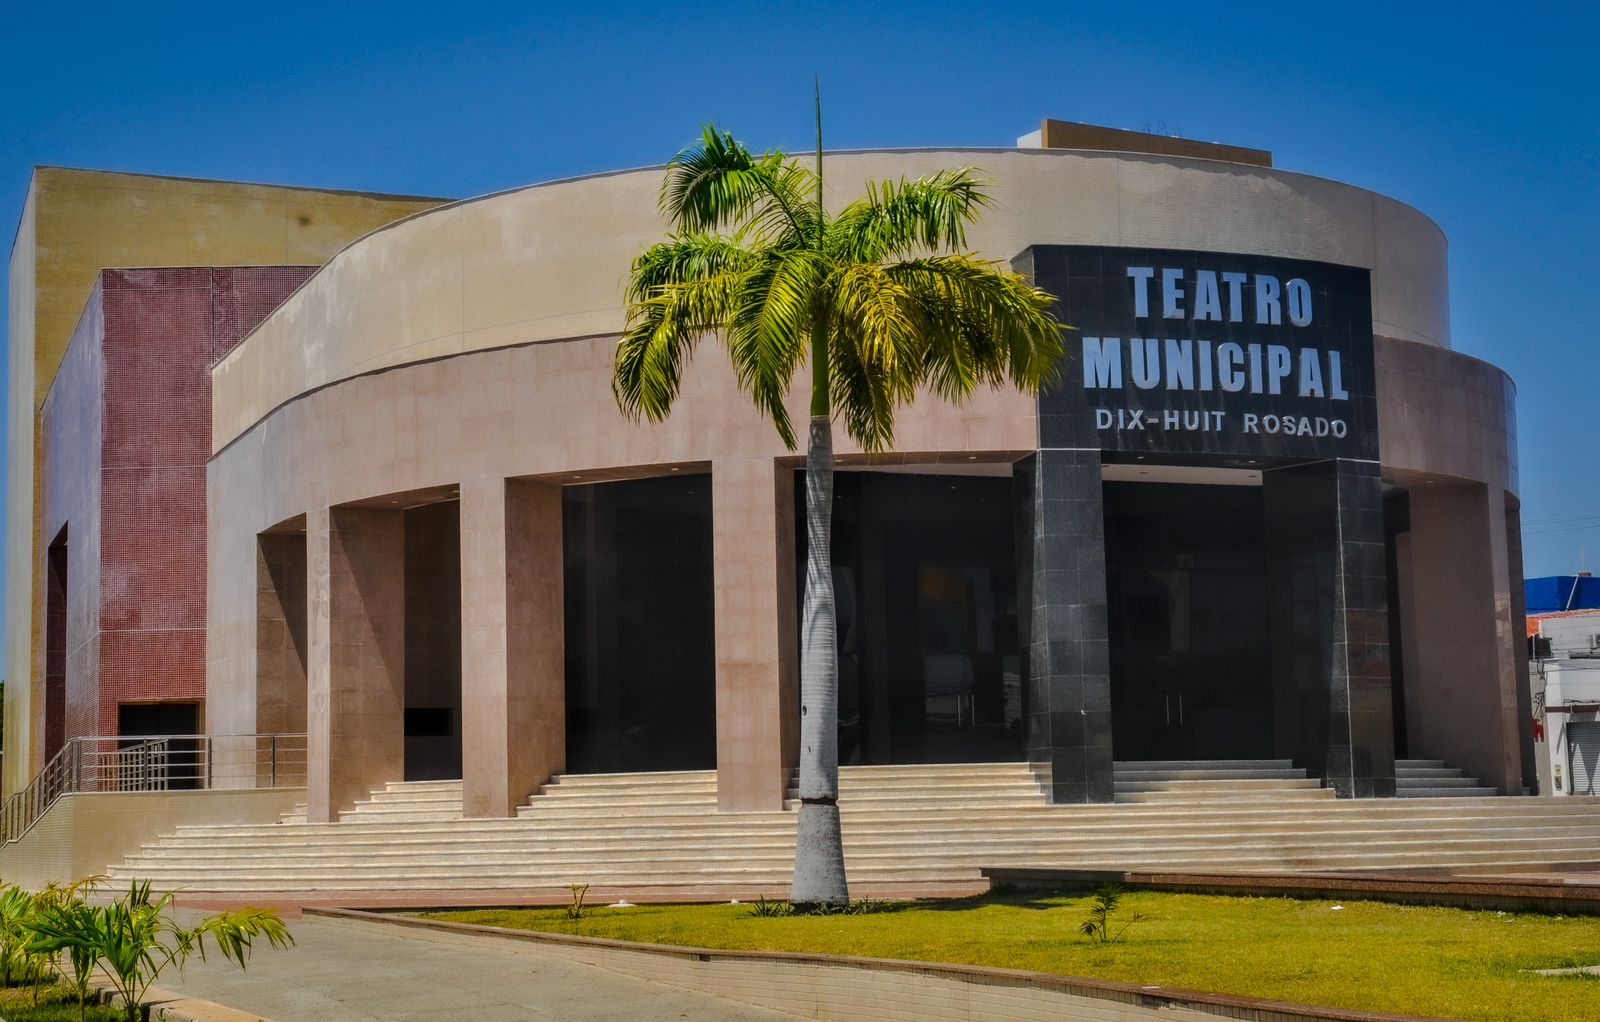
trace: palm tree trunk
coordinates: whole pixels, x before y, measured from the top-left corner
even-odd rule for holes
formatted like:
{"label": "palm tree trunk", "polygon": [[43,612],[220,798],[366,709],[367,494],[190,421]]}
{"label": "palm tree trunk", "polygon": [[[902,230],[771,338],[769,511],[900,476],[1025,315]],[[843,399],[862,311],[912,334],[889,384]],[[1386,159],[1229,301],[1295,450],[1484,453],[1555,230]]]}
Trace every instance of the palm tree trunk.
{"label": "palm tree trunk", "polygon": [[844,905],[849,899],[845,872],[838,804],[838,688],[836,618],[831,566],[831,528],[834,464],[830,416],[813,414],[810,420],[806,475],[807,557],[801,639],[801,736],[799,784],[800,805],[797,827],[794,878],[790,901],[800,905]]}

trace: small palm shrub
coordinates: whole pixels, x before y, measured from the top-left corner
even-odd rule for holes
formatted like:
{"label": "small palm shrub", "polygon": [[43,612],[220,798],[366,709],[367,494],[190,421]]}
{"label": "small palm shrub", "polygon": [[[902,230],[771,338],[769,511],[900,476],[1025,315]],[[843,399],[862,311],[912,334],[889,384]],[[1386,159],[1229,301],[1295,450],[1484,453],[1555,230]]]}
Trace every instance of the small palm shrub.
{"label": "small palm shrub", "polygon": [[1137,912],[1121,920],[1113,918],[1120,908],[1124,890],[1116,884],[1106,883],[1097,888],[1092,898],[1089,917],[1080,924],[1079,931],[1092,940],[1106,945],[1121,939],[1128,929],[1142,918]]}
{"label": "small palm shrub", "polygon": [[79,1015],[83,1018],[95,967],[100,967],[121,999],[127,1022],[140,1022],[148,990],[166,969],[175,965],[180,972],[194,953],[206,960],[209,946],[244,969],[256,940],[263,939],[279,950],[295,942],[275,911],[247,908],[205,916],[191,926],[180,925],[172,916],[173,895],[153,898],[149,881],[133,881],[127,894],[105,905],[92,904],[76,892],[78,887],[48,888],[37,897],[24,896],[29,906],[19,914],[12,930],[6,928],[13,886],[0,893],[0,939],[15,932],[2,949],[9,955],[13,946],[23,962],[46,962],[65,977],[63,959],[72,974],[67,981],[79,999]]}
{"label": "small palm shrub", "polygon": [[571,896],[571,900],[565,908],[565,912],[568,919],[574,921],[580,921],[585,915],[588,909],[585,900],[590,884],[574,884],[568,885]]}

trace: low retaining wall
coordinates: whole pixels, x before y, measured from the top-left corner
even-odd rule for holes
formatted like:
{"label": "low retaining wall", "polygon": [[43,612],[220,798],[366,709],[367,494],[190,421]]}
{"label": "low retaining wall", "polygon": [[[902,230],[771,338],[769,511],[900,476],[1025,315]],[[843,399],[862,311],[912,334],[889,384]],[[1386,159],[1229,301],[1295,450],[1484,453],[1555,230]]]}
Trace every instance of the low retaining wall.
{"label": "low retaining wall", "polygon": [[1027,1022],[1068,1019],[1084,1022],[1131,1022],[1136,1019],[1166,1022],[1211,1022],[1218,1019],[1257,1022],[1418,1022],[1414,1017],[1323,1008],[1249,998],[1004,969],[812,954],[732,951],[647,944],[454,923],[349,910],[307,909],[307,913],[375,925],[427,930],[468,939],[514,940],[531,943],[543,953],[675,987],[822,1022],[857,1022],[864,1019],[955,1022]]}
{"label": "low retaining wall", "polygon": [[[1570,881],[1561,877],[1432,876],[1399,874],[1265,873],[1218,873],[1171,871],[1104,871],[1009,867],[984,869],[982,874],[995,885],[1053,890],[1076,885],[1090,886],[1110,882],[1129,887],[1182,893],[1334,900],[1352,899],[1484,910],[1600,915],[1600,884]],[[1593,873],[1595,864],[1584,864]]]}
{"label": "low retaining wall", "polygon": [[35,890],[52,881],[66,882],[105,872],[142,846],[184,824],[264,823],[273,821],[305,799],[305,788],[277,788],[273,789],[94,793],[65,794],[23,835],[0,847],[0,880]]}

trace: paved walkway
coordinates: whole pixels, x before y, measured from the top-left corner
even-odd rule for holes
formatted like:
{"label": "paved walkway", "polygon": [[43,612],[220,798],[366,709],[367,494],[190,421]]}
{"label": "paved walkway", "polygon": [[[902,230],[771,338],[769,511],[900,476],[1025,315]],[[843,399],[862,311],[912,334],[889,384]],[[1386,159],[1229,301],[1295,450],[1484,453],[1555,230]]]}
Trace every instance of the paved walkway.
{"label": "paved walkway", "polygon": [[455,1022],[466,1019],[499,1022],[627,1019],[633,1022],[778,1022],[789,1017],[619,975],[597,968],[556,959],[520,942],[411,930],[399,935],[370,924],[308,916],[289,923],[298,945],[289,951],[258,950],[245,973],[213,956],[207,964],[193,958],[183,978],[163,975],[160,985],[165,989],[258,1014],[275,1022],[367,1022]]}

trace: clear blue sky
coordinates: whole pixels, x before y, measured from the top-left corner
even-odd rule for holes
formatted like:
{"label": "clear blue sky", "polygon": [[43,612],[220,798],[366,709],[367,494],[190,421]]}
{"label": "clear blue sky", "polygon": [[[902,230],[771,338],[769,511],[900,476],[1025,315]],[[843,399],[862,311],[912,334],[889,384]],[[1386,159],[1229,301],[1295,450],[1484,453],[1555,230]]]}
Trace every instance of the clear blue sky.
{"label": "clear blue sky", "polygon": [[758,146],[811,147],[811,75],[822,75],[830,148],[1010,144],[1046,116],[1133,128],[1164,127],[1187,137],[1272,149],[1278,166],[1358,184],[1418,206],[1449,234],[1455,347],[1506,368],[1517,379],[1528,575],[1600,566],[1600,449],[1596,297],[1600,288],[1600,97],[1591,50],[1600,20],[1586,5],[1066,3],[992,5],[931,0],[913,4],[319,4],[315,5],[7,4],[0,15],[0,224],[12,235],[33,163],[463,197],[551,178],[661,162],[713,117]]}

